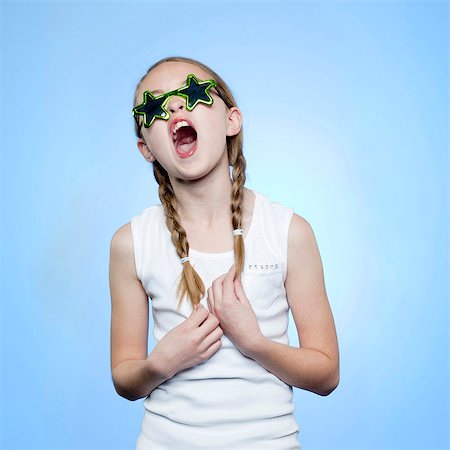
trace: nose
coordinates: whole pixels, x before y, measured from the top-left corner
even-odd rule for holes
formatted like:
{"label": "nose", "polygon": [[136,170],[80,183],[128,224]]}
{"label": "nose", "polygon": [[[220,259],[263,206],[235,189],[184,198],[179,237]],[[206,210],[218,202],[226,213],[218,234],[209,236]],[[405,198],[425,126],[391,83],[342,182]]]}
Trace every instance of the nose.
{"label": "nose", "polygon": [[169,113],[174,113],[175,111],[179,109],[183,109],[184,106],[186,101],[183,97],[175,95],[170,97],[168,102],[167,105],[167,110],[171,112]]}

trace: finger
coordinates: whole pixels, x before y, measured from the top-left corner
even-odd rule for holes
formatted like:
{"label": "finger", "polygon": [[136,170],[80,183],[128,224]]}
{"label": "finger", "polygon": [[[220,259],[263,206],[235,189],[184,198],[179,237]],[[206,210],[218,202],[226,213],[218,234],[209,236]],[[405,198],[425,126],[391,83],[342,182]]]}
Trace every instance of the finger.
{"label": "finger", "polygon": [[234,282],[235,286],[239,288],[243,289],[242,280],[242,271],[236,278],[235,276]]}
{"label": "finger", "polygon": [[223,281],[222,280],[226,277],[222,276],[217,279],[213,283],[210,289],[211,289],[214,307],[215,312],[219,306],[220,308],[220,306],[222,302],[222,285]]}
{"label": "finger", "polygon": [[234,287],[235,293],[239,300],[246,302],[247,300],[247,298],[242,284],[242,280],[241,275],[242,277],[242,271],[241,273],[234,281]]}
{"label": "finger", "polygon": [[203,305],[199,304],[198,306],[197,304],[197,308],[191,316],[191,320],[194,326],[198,327],[208,316],[209,312]]}
{"label": "finger", "polygon": [[236,271],[236,263],[233,263],[228,272],[227,271],[227,276],[231,276],[234,280],[234,278]]}
{"label": "finger", "polygon": [[214,314],[215,314],[215,300],[213,292],[211,286],[207,291],[208,295],[208,299],[207,297],[210,312]]}
{"label": "finger", "polygon": [[221,293],[222,289],[222,284],[224,279],[228,276],[228,272],[226,272],[214,280],[213,281],[211,287],[211,288],[215,294],[217,292],[220,290]]}
{"label": "finger", "polygon": [[209,291],[207,295],[207,300],[208,308],[211,313],[213,313],[212,305],[209,297]]}
{"label": "finger", "polygon": [[233,299],[234,297],[234,286],[233,281],[236,271],[236,266],[237,265],[233,264],[227,273],[227,275],[224,280],[223,282],[223,286],[222,293],[223,297],[229,299]]}
{"label": "finger", "polygon": [[223,280],[228,274],[228,272],[223,274],[217,278],[212,282],[212,287],[215,284],[221,284]]}

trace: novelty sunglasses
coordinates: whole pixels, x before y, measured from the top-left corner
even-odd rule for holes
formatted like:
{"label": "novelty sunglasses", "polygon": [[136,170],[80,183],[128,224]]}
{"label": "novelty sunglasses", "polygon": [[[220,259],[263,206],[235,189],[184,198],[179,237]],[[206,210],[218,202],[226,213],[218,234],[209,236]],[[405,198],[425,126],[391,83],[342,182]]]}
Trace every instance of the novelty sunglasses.
{"label": "novelty sunglasses", "polygon": [[150,91],[144,91],[143,96],[143,103],[133,108],[132,113],[139,127],[139,116],[144,116],[144,128],[148,128],[153,124],[156,119],[168,120],[170,115],[165,106],[169,98],[174,95],[181,96],[186,99],[186,109],[191,111],[200,103],[208,105],[213,105],[213,99],[209,92],[210,89],[217,86],[215,80],[200,80],[193,73],[187,75],[186,85],[174,90],[165,93],[155,97]]}

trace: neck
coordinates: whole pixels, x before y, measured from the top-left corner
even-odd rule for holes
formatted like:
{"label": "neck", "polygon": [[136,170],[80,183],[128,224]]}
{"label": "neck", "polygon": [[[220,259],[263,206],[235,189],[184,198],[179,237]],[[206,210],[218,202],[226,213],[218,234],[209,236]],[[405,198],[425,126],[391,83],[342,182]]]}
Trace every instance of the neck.
{"label": "neck", "polygon": [[[178,179],[171,179],[171,181],[178,204],[177,211],[183,224],[193,224],[202,227],[211,228],[220,223],[231,223],[232,214],[231,209],[232,181],[228,171],[221,176],[213,177],[207,176],[194,181],[190,181]],[[247,198],[246,188],[244,188],[244,198]]]}

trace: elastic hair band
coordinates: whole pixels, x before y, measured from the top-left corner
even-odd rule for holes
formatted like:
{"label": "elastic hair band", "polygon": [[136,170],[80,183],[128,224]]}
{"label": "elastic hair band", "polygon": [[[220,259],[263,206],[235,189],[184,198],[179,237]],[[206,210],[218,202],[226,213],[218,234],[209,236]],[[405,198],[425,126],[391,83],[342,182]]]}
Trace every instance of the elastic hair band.
{"label": "elastic hair band", "polygon": [[181,264],[182,264],[187,261],[191,261],[190,260],[189,256],[181,258],[180,257]]}
{"label": "elastic hair band", "polygon": [[234,229],[233,231],[233,235],[235,236],[239,235],[243,235],[243,229]]}

